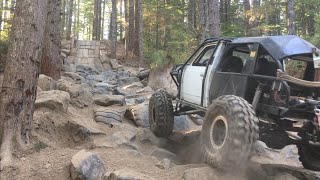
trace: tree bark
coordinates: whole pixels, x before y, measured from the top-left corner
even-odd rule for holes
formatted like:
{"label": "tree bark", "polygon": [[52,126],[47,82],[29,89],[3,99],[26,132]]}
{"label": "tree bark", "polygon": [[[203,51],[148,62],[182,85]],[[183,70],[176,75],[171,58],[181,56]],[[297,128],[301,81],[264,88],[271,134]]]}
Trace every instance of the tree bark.
{"label": "tree bark", "polygon": [[188,5],[188,26],[189,30],[193,32],[195,31],[194,26],[195,10],[194,5],[195,7],[195,3],[194,0],[189,0]]}
{"label": "tree bark", "polygon": [[249,34],[250,28],[251,30],[250,23],[250,14],[249,16],[250,8],[250,4],[249,0],[243,0],[243,9],[245,20],[245,35],[248,36]]}
{"label": "tree bark", "polygon": [[105,0],[103,0],[102,5],[103,5],[102,7],[102,11],[101,15],[102,13],[101,18],[101,28],[100,37],[103,41],[104,37],[104,28],[105,14],[105,10],[106,4]]}
{"label": "tree bark", "polygon": [[3,0],[0,0],[0,34],[1,36],[2,27],[3,19],[3,15],[2,17],[4,7],[3,6]]}
{"label": "tree bark", "polygon": [[199,8],[200,14],[200,34],[201,32],[200,36],[199,43],[201,43],[205,40],[207,36],[208,26],[208,16],[209,18],[208,11],[208,4],[207,0],[200,0],[200,4]]}
{"label": "tree bark", "polygon": [[257,28],[259,24],[258,17],[259,19],[258,8],[260,5],[260,4],[259,0],[250,0],[251,10],[252,17],[250,18],[253,20],[249,20],[250,31],[249,35],[252,36],[258,36],[260,35],[257,29]]}
{"label": "tree bark", "polygon": [[142,0],[136,0],[135,18],[135,35],[136,33],[135,40],[135,45],[134,52],[135,56],[139,57],[141,63],[143,60],[143,47],[142,42],[143,44],[142,37],[142,26],[143,28],[142,21],[142,10],[143,12],[142,5]]}
{"label": "tree bark", "polygon": [[76,35],[76,39],[79,40],[79,36],[80,26],[80,5],[81,1],[79,0],[78,0],[77,5],[77,24]]}
{"label": "tree bark", "polygon": [[119,14],[120,18],[119,16],[120,20],[120,24],[119,28],[120,34],[120,40],[124,39],[123,38],[123,20],[122,22],[123,15],[122,11],[123,7],[122,9],[123,5],[123,0],[120,0],[120,5],[119,9],[120,13]]}
{"label": "tree bark", "polygon": [[11,0],[10,14],[14,14],[15,7],[16,1],[17,0]]}
{"label": "tree bark", "polygon": [[0,112],[1,122],[0,126],[1,144],[1,167],[11,166],[12,158],[14,151],[24,150],[26,145],[30,142],[32,123],[34,108],[34,102],[36,98],[37,86],[37,82],[39,74],[39,70],[44,33],[47,15],[47,6],[48,0],[23,0],[17,1],[15,14],[13,20],[13,24],[10,35],[9,44],[9,48],[4,75],[1,93],[0,106]]}
{"label": "tree bark", "polygon": [[314,6],[313,8],[310,4],[308,7],[309,14],[310,13],[308,17],[308,26],[307,31],[308,29],[308,35],[313,37],[315,34],[315,19]]}
{"label": "tree bark", "polygon": [[64,34],[65,36],[64,32],[65,34],[66,20],[66,9],[65,11],[66,7],[66,0],[62,0],[63,2],[61,10],[62,17],[61,28],[61,36],[64,37],[65,37]]}
{"label": "tree bark", "polygon": [[54,80],[58,80],[61,78],[62,58],[60,54],[61,45],[60,28],[59,24],[60,24],[61,19],[59,10],[61,5],[61,0],[50,0],[48,3],[48,12],[45,31],[44,42],[44,46],[42,59],[40,69],[41,74],[44,74],[54,79]]}
{"label": "tree bark", "polygon": [[94,15],[93,26],[92,39],[95,40],[100,40],[101,28],[101,0],[94,0]]}
{"label": "tree bark", "polygon": [[112,44],[111,53],[111,58],[116,58],[117,44],[117,20],[116,22],[117,18],[117,0],[112,0],[112,5],[111,22],[111,40]]}
{"label": "tree bark", "polygon": [[160,34],[159,30],[160,18],[160,1],[158,0],[155,2],[157,3],[156,8],[156,43],[155,45],[156,49],[159,49],[160,45]]}
{"label": "tree bark", "polygon": [[220,21],[219,4],[219,0],[211,0],[213,1],[208,1],[209,19],[210,24],[209,29],[210,36],[215,37],[220,37]]}
{"label": "tree bark", "polygon": [[134,4],[134,0],[129,0],[129,30],[128,47],[128,52],[133,52],[134,42],[135,26],[135,15]]}
{"label": "tree bark", "polygon": [[295,33],[295,15],[294,4],[294,0],[287,0],[287,8],[288,24],[288,34],[290,35],[294,35]]}
{"label": "tree bark", "polygon": [[73,10],[74,0],[69,0],[69,4],[68,15],[68,19],[67,30],[66,37],[69,41],[71,39],[72,25],[73,23],[72,22]]}
{"label": "tree bark", "polygon": [[124,23],[125,27],[125,46],[126,52],[125,50],[126,56],[127,57],[128,57],[129,41],[128,42],[129,38],[129,8],[128,10],[129,6],[128,4],[129,2],[128,0],[124,0],[125,16],[125,25]]}

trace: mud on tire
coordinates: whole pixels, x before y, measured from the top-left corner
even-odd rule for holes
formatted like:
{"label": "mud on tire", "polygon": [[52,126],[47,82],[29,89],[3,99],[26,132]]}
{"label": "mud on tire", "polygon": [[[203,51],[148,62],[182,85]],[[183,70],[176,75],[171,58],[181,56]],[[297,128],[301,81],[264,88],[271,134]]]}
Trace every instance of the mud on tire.
{"label": "mud on tire", "polygon": [[257,124],[258,120],[250,104],[242,98],[231,95],[222,96],[215,100],[213,102],[208,109],[205,117],[201,135],[201,147],[202,155],[206,163],[212,166],[224,169],[235,167],[242,167],[251,158],[251,154],[254,150],[254,146],[259,136],[258,131],[259,129]]}
{"label": "mud on tire", "polygon": [[173,108],[172,101],[170,96],[166,91],[162,90],[160,90],[153,94],[149,102],[149,122],[150,128],[153,132],[156,135],[160,137],[165,137],[169,136],[172,132],[174,127],[174,121]]}

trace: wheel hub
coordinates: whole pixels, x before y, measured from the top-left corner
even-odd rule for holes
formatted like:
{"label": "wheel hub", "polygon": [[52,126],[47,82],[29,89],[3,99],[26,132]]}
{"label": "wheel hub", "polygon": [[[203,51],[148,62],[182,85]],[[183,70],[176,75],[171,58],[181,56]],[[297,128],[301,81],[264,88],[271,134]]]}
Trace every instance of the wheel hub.
{"label": "wheel hub", "polygon": [[222,148],[226,140],[228,132],[228,125],[226,120],[225,117],[221,116],[219,116],[214,119],[210,129],[210,140],[212,145],[215,149],[219,149]]}

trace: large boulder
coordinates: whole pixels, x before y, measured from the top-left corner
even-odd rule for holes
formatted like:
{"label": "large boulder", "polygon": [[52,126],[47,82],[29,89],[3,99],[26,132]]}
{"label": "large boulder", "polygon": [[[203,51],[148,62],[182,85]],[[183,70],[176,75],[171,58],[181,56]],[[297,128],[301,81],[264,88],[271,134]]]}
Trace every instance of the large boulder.
{"label": "large boulder", "polygon": [[113,172],[109,172],[105,174],[104,179],[105,180],[152,180],[154,179],[146,175],[139,172],[137,172],[131,169],[126,168],[124,169],[118,170]]}
{"label": "large boulder", "polygon": [[39,77],[38,82],[38,86],[44,91],[46,91],[55,90],[57,85],[56,81],[52,79],[53,78],[47,76],[43,74],[42,73]]}
{"label": "large boulder", "polygon": [[137,129],[129,126],[127,128],[124,124],[123,127],[125,128],[121,130],[114,133],[110,136],[104,136],[99,138],[95,138],[93,144],[94,142],[95,147],[101,147],[110,148],[121,147],[128,148],[132,150],[137,150],[137,149],[134,144],[133,144],[136,139]]}
{"label": "large boulder", "polygon": [[81,108],[89,106],[92,102],[92,98],[93,96],[89,89],[81,85],[77,84],[76,84],[73,82],[68,81],[64,79],[60,79],[57,84],[59,90],[67,92],[70,94],[71,99],[70,103],[75,106]]}
{"label": "large boulder", "polygon": [[85,150],[82,150],[76,154],[72,157],[71,164],[71,178],[74,180],[92,180],[103,179],[104,175],[106,172],[106,168],[105,168],[103,160],[97,155],[90,152],[86,152]]}
{"label": "large boulder", "polygon": [[290,175],[292,174],[284,173],[281,173],[277,174],[274,178],[274,180],[300,180],[294,176]]}
{"label": "large boulder", "polygon": [[176,160],[176,154],[173,153],[165,149],[160,148],[156,148],[151,152],[151,156],[153,156],[157,158],[158,160],[162,160],[166,158],[172,160]]}
{"label": "large boulder", "polygon": [[143,80],[149,77],[150,71],[149,69],[141,69],[137,75],[137,77],[141,80]]}
{"label": "large boulder", "polygon": [[112,85],[106,82],[101,82],[94,84],[93,89],[93,93],[98,94],[108,94],[112,93],[112,92],[116,86],[114,85]]}
{"label": "large boulder", "polygon": [[167,170],[172,167],[172,165],[171,160],[170,160],[166,158],[165,158],[159,162],[157,163],[159,164],[156,164],[157,167],[164,170]]}
{"label": "large boulder", "polygon": [[46,108],[53,110],[56,110],[66,112],[68,111],[68,105],[70,98],[70,97],[69,93],[62,91],[57,90],[54,90],[50,91],[43,91],[39,93],[35,102],[35,109],[43,107]]}
{"label": "large boulder", "polygon": [[125,105],[125,101],[124,96],[120,95],[102,95],[104,96],[100,96],[94,99],[94,104],[101,106],[108,107],[106,106],[119,105]]}
{"label": "large boulder", "polygon": [[186,170],[183,174],[182,180],[197,180],[199,179],[204,180],[218,180],[222,178],[222,177],[217,175],[215,170],[209,167],[203,167],[199,168],[194,168]]}
{"label": "large boulder", "polygon": [[120,62],[118,60],[114,59],[110,59],[109,61],[112,68],[117,70],[118,69],[122,68],[122,66]]}
{"label": "large boulder", "polygon": [[82,84],[80,83],[84,82],[84,78],[77,74],[78,73],[70,72],[66,72],[62,75],[65,77],[68,77],[72,79],[76,84]]}

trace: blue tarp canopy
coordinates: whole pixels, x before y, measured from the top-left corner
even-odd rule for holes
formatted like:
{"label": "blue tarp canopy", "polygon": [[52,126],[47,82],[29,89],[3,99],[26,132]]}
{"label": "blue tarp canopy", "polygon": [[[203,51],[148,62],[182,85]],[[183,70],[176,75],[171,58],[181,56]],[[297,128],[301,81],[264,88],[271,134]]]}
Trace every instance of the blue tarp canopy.
{"label": "blue tarp canopy", "polygon": [[251,37],[237,38],[232,40],[232,44],[245,43],[258,43],[262,46],[276,59],[281,60],[287,57],[298,56],[296,55],[302,56],[304,55],[312,57],[313,49],[317,48],[309,42],[297,36],[293,35],[285,35],[283,36],[269,36],[255,37]]}

